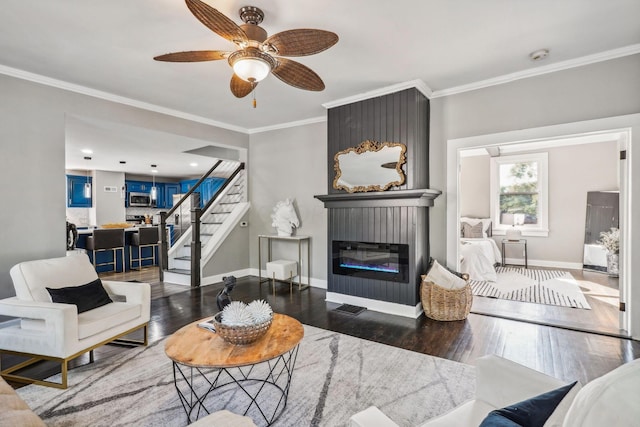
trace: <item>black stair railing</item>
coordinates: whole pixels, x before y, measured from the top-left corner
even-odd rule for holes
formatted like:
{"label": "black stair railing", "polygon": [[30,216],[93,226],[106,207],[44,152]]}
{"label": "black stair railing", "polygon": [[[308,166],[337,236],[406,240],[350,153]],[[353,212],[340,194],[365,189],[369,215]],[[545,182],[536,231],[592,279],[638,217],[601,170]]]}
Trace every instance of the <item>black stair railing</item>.
{"label": "black stair railing", "polygon": [[[182,206],[190,200],[192,204],[189,206],[190,214],[191,239],[190,246],[190,265],[191,287],[199,287],[201,283],[200,271],[201,253],[200,224],[202,213],[207,211],[211,206],[220,196],[224,190],[245,167],[244,163],[240,163],[211,198],[200,209],[200,187],[206,180],[223,161],[218,160],[207,173],[206,172],[186,194],[166,213],[160,212],[160,225],[162,230],[165,230],[167,226],[167,218],[169,218],[177,212],[181,212]],[[164,281],[164,271],[168,270],[168,260],[169,244],[166,233],[160,233],[161,237],[160,244],[160,281]]]}

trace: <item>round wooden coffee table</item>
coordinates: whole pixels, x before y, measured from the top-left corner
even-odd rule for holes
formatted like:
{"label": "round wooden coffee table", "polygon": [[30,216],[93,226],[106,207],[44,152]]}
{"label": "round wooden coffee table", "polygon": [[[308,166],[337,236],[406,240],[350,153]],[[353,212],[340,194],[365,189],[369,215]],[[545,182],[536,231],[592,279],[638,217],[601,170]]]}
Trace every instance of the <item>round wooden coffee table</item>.
{"label": "round wooden coffee table", "polygon": [[265,335],[253,343],[246,345],[236,345],[228,343],[215,333],[197,326],[201,322],[211,318],[202,319],[183,327],[168,338],[165,344],[165,353],[173,362],[174,383],[179,397],[190,422],[224,407],[213,409],[216,398],[214,391],[227,387],[237,387],[241,392],[234,400],[242,398],[249,400],[243,415],[249,415],[256,423],[256,418],[260,418],[268,425],[273,424],[285,408],[299,344],[305,334],[302,324],[295,319],[281,314],[274,314],[273,321]]}

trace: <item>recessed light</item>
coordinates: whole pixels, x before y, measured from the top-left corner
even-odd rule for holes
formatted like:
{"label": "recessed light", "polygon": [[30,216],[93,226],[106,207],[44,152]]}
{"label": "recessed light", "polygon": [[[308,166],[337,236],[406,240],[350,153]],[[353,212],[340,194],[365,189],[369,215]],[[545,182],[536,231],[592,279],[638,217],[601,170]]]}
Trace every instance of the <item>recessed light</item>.
{"label": "recessed light", "polygon": [[83,149],[80,151],[84,154],[93,154],[93,151],[90,149]]}
{"label": "recessed light", "polygon": [[126,161],[120,160],[122,161],[119,161],[120,164],[126,164]]}
{"label": "recessed light", "polygon": [[86,160],[90,160],[93,158],[89,156],[85,156],[84,159]]}
{"label": "recessed light", "polygon": [[545,59],[549,54],[549,49],[539,49],[529,54],[529,58],[533,61],[539,61]]}
{"label": "recessed light", "polygon": [[198,163],[193,162],[189,164],[191,167],[197,167],[198,165]]}

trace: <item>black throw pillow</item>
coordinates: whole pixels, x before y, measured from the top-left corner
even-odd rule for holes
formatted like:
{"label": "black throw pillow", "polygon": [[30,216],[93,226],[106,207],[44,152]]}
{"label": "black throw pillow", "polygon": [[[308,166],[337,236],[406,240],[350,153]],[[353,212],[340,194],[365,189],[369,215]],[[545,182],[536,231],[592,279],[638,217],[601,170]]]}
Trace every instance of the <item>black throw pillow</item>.
{"label": "black throw pillow", "polygon": [[576,384],[577,382],[573,383],[503,408],[492,411],[487,416],[482,422],[479,427],[543,427],[545,423],[563,399]]}
{"label": "black throw pillow", "polygon": [[73,304],[77,306],[78,314],[88,311],[95,308],[100,307],[113,302],[104,288],[99,278],[94,281],[84,285],[61,288],[46,288],[52,298],[52,302],[61,303]]}

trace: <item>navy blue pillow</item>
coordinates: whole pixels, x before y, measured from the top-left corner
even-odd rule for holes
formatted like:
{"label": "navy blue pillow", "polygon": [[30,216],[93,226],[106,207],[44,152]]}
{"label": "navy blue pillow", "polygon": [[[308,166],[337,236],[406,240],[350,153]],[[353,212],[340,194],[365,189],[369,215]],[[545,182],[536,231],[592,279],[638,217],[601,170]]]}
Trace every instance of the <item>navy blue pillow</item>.
{"label": "navy blue pillow", "polygon": [[84,285],[61,288],[46,288],[52,298],[52,302],[61,303],[73,304],[77,306],[78,314],[88,311],[95,308],[100,307],[113,302],[104,288],[99,278],[94,281]]}
{"label": "navy blue pillow", "polygon": [[573,383],[539,395],[518,403],[499,409],[490,412],[487,417],[483,420],[479,427],[542,427],[563,399],[577,382]]}

